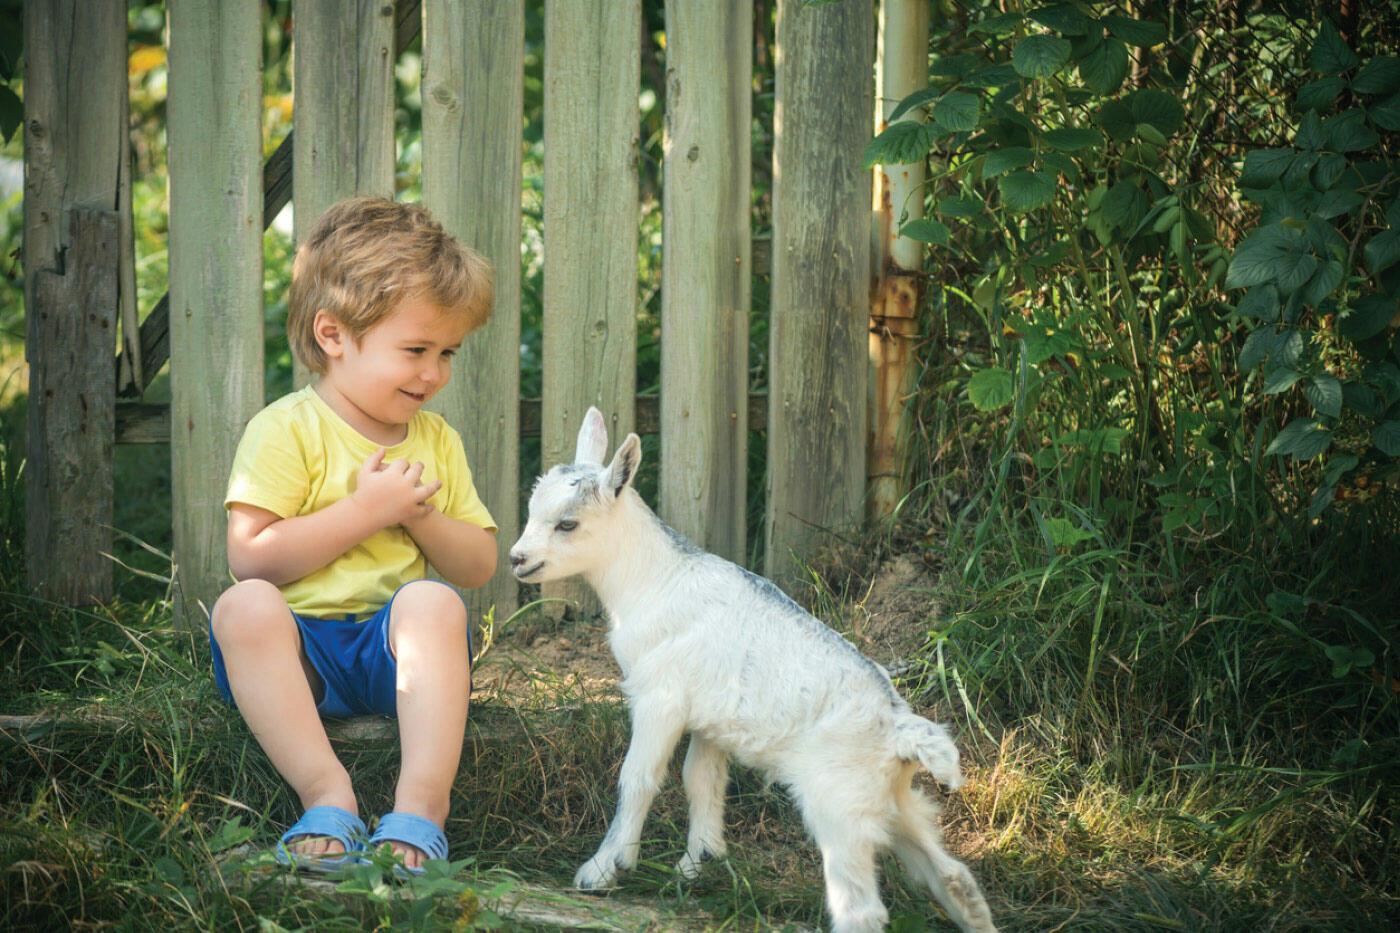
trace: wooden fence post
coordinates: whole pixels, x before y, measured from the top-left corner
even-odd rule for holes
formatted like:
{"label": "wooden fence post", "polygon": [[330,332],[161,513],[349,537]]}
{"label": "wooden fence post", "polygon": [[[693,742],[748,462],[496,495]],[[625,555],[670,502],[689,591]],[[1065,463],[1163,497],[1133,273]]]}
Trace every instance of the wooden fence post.
{"label": "wooden fence post", "polygon": [[519,400],[521,184],[521,131],[523,108],[524,0],[508,0],[463,6],[447,0],[427,0],[423,50],[423,200],[448,231],[487,258],[494,266],[496,304],[489,324],[469,337],[457,359],[455,376],[436,401],[443,414],[463,435],[477,489],[499,525],[497,573],[485,587],[465,595],[475,616],[494,604],[499,622],[516,608],[518,588],[505,553],[519,535]]}
{"label": "wooden fence post", "polygon": [[261,139],[262,70],[261,5],[257,0],[171,0],[169,7],[169,57],[170,319],[172,475],[177,622],[197,627],[229,579],[226,550],[226,517],[222,502],[235,449],[248,420],[263,406],[262,245],[263,213]]}
{"label": "wooden fence post", "polygon": [[706,548],[741,564],[745,562],[748,365],[748,319],[750,292],[750,193],[753,0],[696,4],[687,0],[669,0],[666,7],[667,48],[666,139],[664,144],[661,441],[660,508],[665,520]]}
{"label": "wooden fence post", "polygon": [[[299,0],[294,6],[294,111],[293,174],[294,240],[301,243],[327,208],[339,200],[356,195],[375,195],[392,198],[395,190],[394,90],[395,20],[393,3],[385,0]],[[298,361],[294,363],[294,382],[299,386],[307,384],[310,374]]]}
{"label": "wooden fence post", "polygon": [[127,135],[126,4],[120,0],[30,0],[25,6],[24,174],[24,252],[30,389],[26,531],[29,584],[49,598],[69,602],[105,601],[112,593],[111,565],[100,553],[111,549],[113,419],[115,400],[111,357],[117,342],[117,319],[134,320],[129,151]]}
{"label": "wooden fence post", "polygon": [[[918,241],[898,236],[901,222],[923,217],[923,161],[910,164],[880,165],[875,168],[874,195],[875,250],[869,343],[870,373],[870,438],[868,446],[869,516],[876,519],[891,515],[908,490],[909,399],[914,387],[913,349],[919,334],[917,317],[924,293],[921,273],[925,247]],[[887,117],[904,97],[927,85],[930,5],[924,0],[883,0],[880,7],[875,132],[883,131]],[[915,108],[901,119],[922,120],[922,108]]]}
{"label": "wooden fence post", "polygon": [[27,322],[30,369],[26,479],[26,553],[29,585],[38,595],[68,604],[105,601],[112,596],[112,564],[103,552],[111,551],[113,510],[113,457],[115,438],[115,385],[112,374],[119,288],[119,220],[116,212],[73,208],[63,273],[43,268],[34,272]]}
{"label": "wooden fence post", "polygon": [[[545,11],[544,295],[542,457],[544,467],[572,461],[578,429],[589,405],[596,405],[603,412],[614,447],[634,427],[637,307],[638,158],[641,0],[547,0]],[[577,583],[546,585],[545,593],[582,601],[585,588]]]}
{"label": "wooden fence post", "polygon": [[869,0],[807,7],[799,0],[781,0],[778,5],[773,206],[772,287],[769,364],[767,574],[785,585],[794,582],[797,560],[809,554],[821,531],[847,531],[860,523],[865,491],[867,328],[869,310],[870,178],[860,159],[872,126],[873,9]]}

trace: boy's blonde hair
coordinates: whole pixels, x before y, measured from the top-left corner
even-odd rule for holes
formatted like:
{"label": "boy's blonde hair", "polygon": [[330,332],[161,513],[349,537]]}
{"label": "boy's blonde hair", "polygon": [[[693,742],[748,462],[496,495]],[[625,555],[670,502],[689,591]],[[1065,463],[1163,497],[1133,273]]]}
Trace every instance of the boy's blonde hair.
{"label": "boy's blonde hair", "polygon": [[322,308],[343,324],[356,342],[405,300],[425,296],[445,312],[466,319],[469,332],[487,322],[494,299],[491,267],[481,256],[448,234],[423,205],[400,203],[380,197],[356,197],[338,202],[324,213],[295,255],[286,330],[293,354],[311,371],[324,374],[328,361],[313,335],[315,313]]}

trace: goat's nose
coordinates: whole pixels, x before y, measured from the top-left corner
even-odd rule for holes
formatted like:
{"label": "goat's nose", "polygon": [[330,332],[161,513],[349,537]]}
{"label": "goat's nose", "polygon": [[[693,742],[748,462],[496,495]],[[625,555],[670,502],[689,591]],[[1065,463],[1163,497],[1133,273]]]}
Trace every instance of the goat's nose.
{"label": "goat's nose", "polygon": [[509,553],[509,559],[512,566],[513,567],[517,568],[525,562],[527,558],[525,554],[514,551]]}

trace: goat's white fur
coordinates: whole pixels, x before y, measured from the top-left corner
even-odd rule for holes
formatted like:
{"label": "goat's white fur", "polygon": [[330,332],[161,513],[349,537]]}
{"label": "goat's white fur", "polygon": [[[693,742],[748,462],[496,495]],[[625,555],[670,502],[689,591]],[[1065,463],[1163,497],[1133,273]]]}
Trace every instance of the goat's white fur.
{"label": "goat's white fur", "polygon": [[607,433],[601,413],[590,408],[579,431],[575,464],[555,467],[538,480],[530,500],[528,524],[510,556],[518,577],[531,583],[583,575],[612,616],[609,637],[632,713],[632,736],[620,773],[618,810],[599,849],[577,872],[575,885],[590,890],[612,886],[618,870],[635,866],[644,818],[663,779],[672,751],[683,733],[692,735],[682,774],[691,810],[688,843],[677,870],[693,878],[705,856],[724,856],[723,807],[730,755],[790,789],[822,853],[828,906],[837,932],[882,930],[889,917],[878,892],[877,851],[890,847],[913,878],[929,889],[963,931],[995,931],[989,910],[971,871],[942,847],[937,805],[910,784],[920,763],[950,789],[962,784],[958,752],[944,727],[916,715],[895,691],[887,673],[766,581],[721,558],[701,551],[658,520],[631,486],[641,458],[638,436],[629,434],[606,468]]}

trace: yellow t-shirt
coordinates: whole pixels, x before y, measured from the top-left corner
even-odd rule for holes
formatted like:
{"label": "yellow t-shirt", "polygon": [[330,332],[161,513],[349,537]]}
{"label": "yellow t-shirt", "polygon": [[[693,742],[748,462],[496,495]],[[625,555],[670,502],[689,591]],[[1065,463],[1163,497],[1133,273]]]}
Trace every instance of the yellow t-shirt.
{"label": "yellow t-shirt", "polygon": [[[380,446],[354,430],[309,385],[267,406],[250,421],[236,452],[224,505],[243,503],[271,511],[284,518],[315,513],[352,493],[361,466]],[[426,577],[427,563],[420,549],[403,527],[395,525],[375,533],[321,569],[279,588],[297,614],[324,618],[378,611],[403,583]],[[440,478],[444,486],[427,501],[445,515],[495,532],[497,526],[476,492],[460,435],[438,414],[421,410],[410,420],[405,441],[386,449],[385,461],[421,461],[426,465],[420,481],[426,485]]]}

